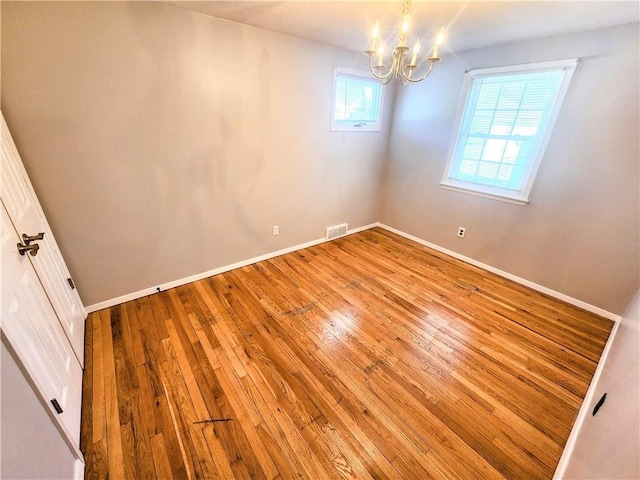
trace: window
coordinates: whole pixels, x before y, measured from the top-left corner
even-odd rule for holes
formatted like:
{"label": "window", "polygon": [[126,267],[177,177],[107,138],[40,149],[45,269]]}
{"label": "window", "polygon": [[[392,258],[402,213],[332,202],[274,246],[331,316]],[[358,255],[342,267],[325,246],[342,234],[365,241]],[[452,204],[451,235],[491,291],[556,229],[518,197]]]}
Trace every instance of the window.
{"label": "window", "polygon": [[442,183],[443,187],[523,205],[529,201],[529,195],[546,146],[578,59],[542,63],[472,70],[466,73],[463,98],[458,115],[457,134],[453,141]]}
{"label": "window", "polygon": [[331,128],[332,131],[380,131],[383,94],[383,85],[371,75],[365,72],[336,67],[334,75],[334,97]]}

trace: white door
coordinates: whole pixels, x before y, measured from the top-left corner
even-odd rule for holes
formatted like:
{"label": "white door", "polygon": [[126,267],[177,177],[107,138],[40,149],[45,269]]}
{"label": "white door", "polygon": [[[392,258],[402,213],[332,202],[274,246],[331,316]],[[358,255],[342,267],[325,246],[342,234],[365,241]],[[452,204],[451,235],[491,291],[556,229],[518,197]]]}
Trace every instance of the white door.
{"label": "white door", "polygon": [[1,329],[4,336],[27,372],[29,378],[36,388],[43,401],[53,414],[74,446],[79,446],[82,378],[82,369],[67,339],[64,331],[36,273],[30,260],[37,257],[19,254],[18,247],[21,239],[13,225],[3,204],[1,209],[2,221],[1,239],[2,247]]}
{"label": "white door", "polygon": [[23,235],[33,236],[44,232],[43,240],[36,240],[40,247],[38,254],[30,259],[64,330],[80,365],[84,366],[84,327],[86,312],[76,291],[66,266],[27,175],[4,118],[2,116],[1,139],[1,184],[2,200],[21,240]]}

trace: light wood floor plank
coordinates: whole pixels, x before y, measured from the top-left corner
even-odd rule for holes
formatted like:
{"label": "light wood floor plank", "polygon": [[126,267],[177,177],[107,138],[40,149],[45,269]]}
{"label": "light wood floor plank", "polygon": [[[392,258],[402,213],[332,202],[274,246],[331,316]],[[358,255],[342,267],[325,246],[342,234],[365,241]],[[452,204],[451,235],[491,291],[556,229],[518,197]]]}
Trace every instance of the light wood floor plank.
{"label": "light wood floor plank", "polygon": [[90,314],[87,324],[81,443],[86,462],[86,478],[348,479],[477,479],[551,478],[612,327],[611,322],[379,228],[375,228]]}
{"label": "light wood floor plank", "polygon": [[[125,471],[120,424],[118,398],[116,372],[111,324],[111,316],[109,311],[103,310],[99,312],[99,317],[101,324],[101,334],[103,350],[104,384],[105,399],[104,399],[106,423],[106,435],[108,450],[107,455],[108,461],[109,475],[118,478],[125,478]],[[111,310],[112,315],[116,310]]]}

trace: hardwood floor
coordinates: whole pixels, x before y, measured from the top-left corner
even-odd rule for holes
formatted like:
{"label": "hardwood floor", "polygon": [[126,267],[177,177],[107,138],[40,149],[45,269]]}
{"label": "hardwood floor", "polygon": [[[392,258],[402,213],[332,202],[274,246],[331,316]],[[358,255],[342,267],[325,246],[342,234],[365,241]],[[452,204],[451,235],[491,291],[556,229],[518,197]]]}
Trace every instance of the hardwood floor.
{"label": "hardwood floor", "polygon": [[609,321],[429,249],[384,230],[376,228],[91,314],[87,324],[82,431],[82,446],[86,461],[86,478],[264,478],[271,479],[377,478],[534,479],[551,478],[612,326]]}

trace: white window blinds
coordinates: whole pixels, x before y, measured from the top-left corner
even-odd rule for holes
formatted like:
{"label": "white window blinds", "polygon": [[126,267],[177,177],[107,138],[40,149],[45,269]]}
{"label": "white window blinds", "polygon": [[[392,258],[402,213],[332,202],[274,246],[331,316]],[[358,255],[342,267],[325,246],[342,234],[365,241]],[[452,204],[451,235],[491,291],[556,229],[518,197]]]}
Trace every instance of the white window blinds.
{"label": "white window blinds", "polygon": [[471,72],[466,103],[461,119],[450,165],[443,184],[453,181],[469,185],[477,185],[485,187],[482,191],[489,189],[514,192],[518,196],[528,195],[531,174],[535,172],[556,116],[566,87],[567,67],[563,65],[555,68],[482,74]]}
{"label": "white window blinds", "polygon": [[368,78],[366,73],[359,75],[352,73],[345,73],[345,69],[337,69],[335,74],[334,93],[334,109],[332,117],[332,130],[380,130],[383,87],[378,80]]}

